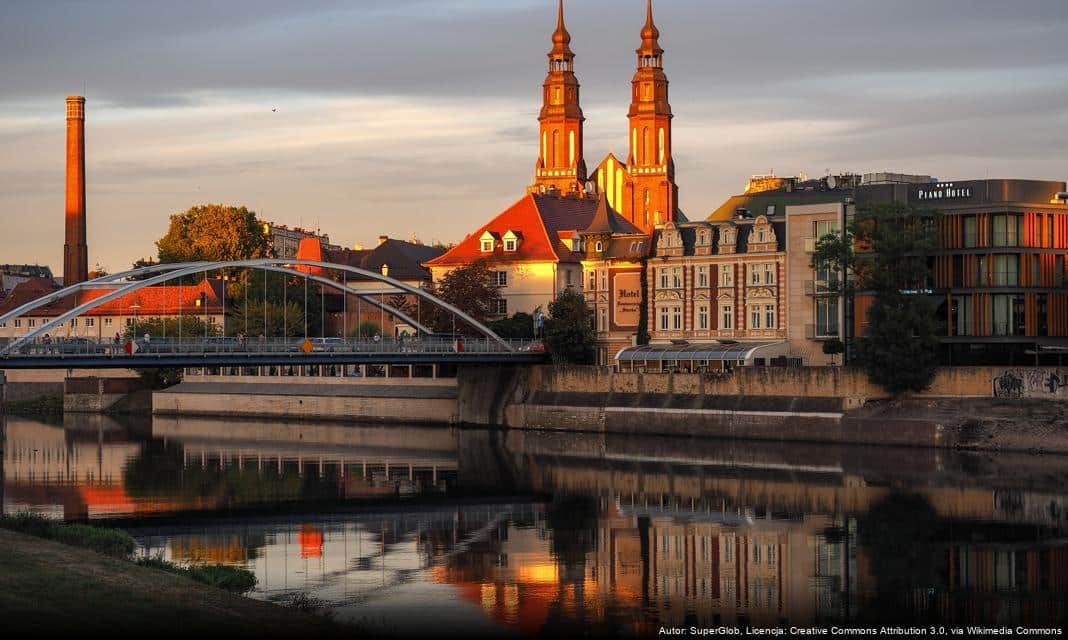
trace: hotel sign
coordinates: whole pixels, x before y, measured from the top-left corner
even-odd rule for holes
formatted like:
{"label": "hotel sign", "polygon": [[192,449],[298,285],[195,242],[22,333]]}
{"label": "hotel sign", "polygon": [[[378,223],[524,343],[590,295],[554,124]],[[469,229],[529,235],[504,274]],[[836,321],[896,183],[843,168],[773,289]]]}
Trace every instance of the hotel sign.
{"label": "hotel sign", "polygon": [[917,192],[917,200],[922,201],[951,200],[966,199],[971,198],[973,194],[973,189],[971,185],[960,186],[956,186],[953,182],[947,183],[939,183],[920,187]]}
{"label": "hotel sign", "polygon": [[635,328],[639,325],[641,300],[641,271],[632,272],[617,272],[612,274],[612,302],[613,324],[618,327]]}

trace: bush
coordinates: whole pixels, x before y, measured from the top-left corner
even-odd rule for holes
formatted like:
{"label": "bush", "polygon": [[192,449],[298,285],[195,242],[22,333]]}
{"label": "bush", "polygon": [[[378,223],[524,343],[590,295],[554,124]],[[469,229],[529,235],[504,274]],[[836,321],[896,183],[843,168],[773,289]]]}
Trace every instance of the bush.
{"label": "bush", "polygon": [[194,566],[186,568],[166,560],[161,556],[145,557],[137,559],[136,563],[140,566],[161,570],[173,574],[184,575],[195,581],[215,587],[237,594],[244,594],[252,590],[257,585],[257,578],[251,571],[241,568],[224,565],[214,565]]}
{"label": "bush", "polygon": [[52,540],[70,545],[89,549],[115,557],[129,558],[137,546],[133,538],[122,530],[101,528],[79,524],[67,524],[49,520],[33,514],[0,517],[0,527],[29,535]]}

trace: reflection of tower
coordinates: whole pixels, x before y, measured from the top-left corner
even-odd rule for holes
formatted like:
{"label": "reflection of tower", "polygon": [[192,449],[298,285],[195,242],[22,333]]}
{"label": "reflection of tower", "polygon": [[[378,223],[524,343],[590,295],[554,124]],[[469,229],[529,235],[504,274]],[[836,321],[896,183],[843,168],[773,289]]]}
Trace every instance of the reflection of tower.
{"label": "reflection of tower", "polygon": [[86,230],[85,158],[84,151],[84,110],[85,98],[81,96],[68,96],[66,100],[67,133],[66,156],[66,199],[64,265],[64,285],[76,284],[88,279],[88,264]]}

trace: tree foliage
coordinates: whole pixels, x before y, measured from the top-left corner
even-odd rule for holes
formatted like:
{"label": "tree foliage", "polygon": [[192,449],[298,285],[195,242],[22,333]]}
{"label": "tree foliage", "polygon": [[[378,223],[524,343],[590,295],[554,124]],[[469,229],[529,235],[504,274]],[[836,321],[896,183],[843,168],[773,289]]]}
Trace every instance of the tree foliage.
{"label": "tree foliage", "polygon": [[221,335],[221,326],[205,322],[202,316],[183,315],[179,317],[157,318],[141,318],[125,328],[125,337],[140,338],[147,334],[152,338],[193,338],[205,336],[216,336]]}
{"label": "tree foliage", "polygon": [[268,237],[263,231],[262,223],[256,218],[256,214],[243,206],[237,207],[219,204],[196,205],[186,211],[172,215],[167,233],[156,242],[159,252],[159,259],[163,262],[224,261],[261,258],[268,256]]}
{"label": "tree foliage", "polygon": [[592,320],[592,314],[582,294],[571,289],[566,289],[549,306],[549,313],[544,326],[545,341],[549,351],[557,360],[573,364],[592,364],[594,360],[594,343],[595,337]]}
{"label": "tree foliage", "polygon": [[895,204],[859,206],[855,218],[842,235],[832,234],[818,240],[812,262],[813,268],[848,274],[841,281],[831,283],[831,289],[874,296],[874,300],[867,313],[867,334],[856,338],[857,358],[872,381],[892,393],[920,392],[928,387],[936,372],[938,339],[936,332],[935,307],[928,288],[932,275],[927,259],[938,246],[938,211]]}
{"label": "tree foliage", "polygon": [[486,325],[493,331],[502,338],[516,340],[532,340],[534,337],[534,319],[532,315],[524,312],[518,312],[509,317],[491,321]]}
{"label": "tree foliage", "polygon": [[[266,305],[266,334],[264,334],[264,311],[265,307],[262,297],[258,300],[250,300],[246,310],[244,304],[234,304],[235,308],[227,322],[227,331],[229,335],[243,334],[249,337],[264,335],[271,337],[301,337],[305,335],[305,318],[302,305],[290,300],[285,303],[268,301]],[[319,335],[319,323],[309,323],[309,335]]]}
{"label": "tree foliage", "polygon": [[[478,322],[484,323],[494,314],[496,302],[500,295],[500,290],[496,283],[496,276],[485,261],[480,260],[451,270],[429,288],[428,292],[445,302],[455,306]],[[454,320],[453,314],[422,299],[404,310],[411,316],[420,318],[421,322],[437,332],[451,332],[454,328],[462,332],[470,329],[462,321]]]}

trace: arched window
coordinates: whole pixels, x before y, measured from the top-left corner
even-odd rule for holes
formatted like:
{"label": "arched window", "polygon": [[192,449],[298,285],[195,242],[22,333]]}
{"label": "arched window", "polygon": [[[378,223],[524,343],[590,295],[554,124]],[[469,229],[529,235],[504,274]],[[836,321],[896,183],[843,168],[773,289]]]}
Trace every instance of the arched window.
{"label": "arched window", "polygon": [[664,128],[659,128],[659,159],[658,164],[662,165],[665,163],[666,149],[666,136]]}
{"label": "arched window", "polygon": [[575,165],[576,149],[576,143],[575,132],[571,131],[569,134],[569,167]]}
{"label": "arched window", "polygon": [[634,158],[636,162],[639,154],[638,137],[638,130],[636,127],[632,129],[632,135],[631,146],[632,154]]}
{"label": "arched window", "polygon": [[651,139],[648,127],[643,128],[643,141],[642,162],[646,164],[649,162],[649,158],[652,157]]}
{"label": "arched window", "polygon": [[562,151],[560,143],[560,134],[559,130],[554,130],[553,135],[552,163],[554,167],[559,167],[561,164],[561,155]]}
{"label": "arched window", "polygon": [[548,166],[549,162],[548,149],[548,133],[543,130],[542,137],[542,148],[541,152],[542,158],[542,162],[543,166]]}
{"label": "arched window", "polygon": [[603,245],[601,241],[597,241],[595,244],[595,252],[602,252],[603,248]]}

